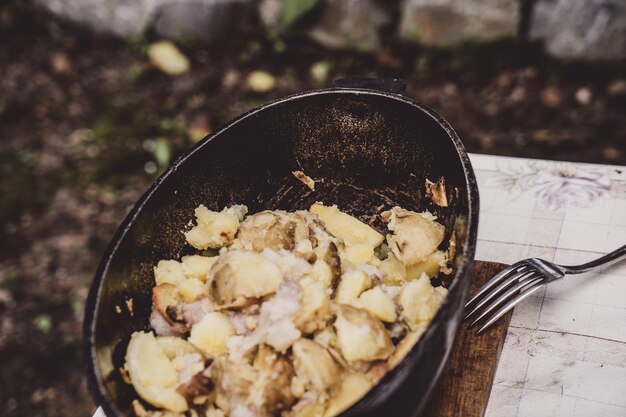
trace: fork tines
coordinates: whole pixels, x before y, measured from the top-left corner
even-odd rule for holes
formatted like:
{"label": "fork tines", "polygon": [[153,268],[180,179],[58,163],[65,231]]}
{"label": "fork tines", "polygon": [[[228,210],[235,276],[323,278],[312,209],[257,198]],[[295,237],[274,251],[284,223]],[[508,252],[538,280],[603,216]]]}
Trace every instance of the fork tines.
{"label": "fork tines", "polygon": [[465,306],[465,320],[471,319],[470,328],[479,322],[484,321],[477,334],[482,332],[510,310],[517,304],[537,291],[547,284],[546,276],[527,259],[510,266],[496,275],[475,293]]}

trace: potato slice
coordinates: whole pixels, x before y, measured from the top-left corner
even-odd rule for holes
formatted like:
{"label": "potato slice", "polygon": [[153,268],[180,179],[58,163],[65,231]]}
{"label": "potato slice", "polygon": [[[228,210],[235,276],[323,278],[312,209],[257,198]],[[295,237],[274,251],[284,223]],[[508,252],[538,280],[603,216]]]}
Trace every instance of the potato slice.
{"label": "potato slice", "polygon": [[361,309],[346,305],[339,306],[338,316],[334,324],[337,334],[339,347],[344,358],[349,361],[370,361],[378,359],[386,359],[391,355],[393,348],[391,340],[385,328],[381,322],[366,311]]}
{"label": "potato slice", "polygon": [[233,240],[237,232],[240,223],[247,211],[247,207],[243,206],[234,206],[224,209],[220,212],[211,211],[202,204],[195,209],[195,214],[197,225],[185,233],[185,237],[188,243],[194,247],[202,250],[210,248],[217,249],[230,244]]}
{"label": "potato slice", "polygon": [[390,248],[396,257],[407,265],[413,265],[423,261],[427,257],[436,250],[440,243],[443,241],[445,230],[444,226],[433,220],[429,220],[426,215],[402,209],[403,208],[395,207],[388,212],[383,213],[384,217],[389,219],[388,229],[395,233],[392,235],[387,235],[387,241]]}
{"label": "potato slice", "polygon": [[341,238],[347,246],[358,245],[362,244],[374,248],[384,241],[384,236],[369,226],[354,217],[342,212],[335,206],[327,207],[320,203],[315,203],[310,207],[310,212],[316,214],[323,223],[328,231],[335,236]]}
{"label": "potato slice", "polygon": [[293,344],[292,349],[293,358],[296,375],[307,385],[311,385],[317,392],[322,393],[332,391],[339,381],[341,369],[333,359],[326,349],[314,341],[307,339],[300,339]]}
{"label": "potato slice", "polygon": [[171,336],[164,336],[162,337],[157,337],[156,339],[158,343],[159,343],[170,360],[172,360],[177,357],[189,354],[198,353],[198,351],[192,344],[185,340],[179,337]]}
{"label": "potato slice", "polygon": [[197,323],[192,327],[188,341],[207,357],[212,358],[228,353],[227,340],[236,333],[229,319],[225,314],[218,312],[213,312],[207,314]]}
{"label": "potato slice", "polygon": [[255,252],[243,250],[232,250],[220,256],[218,260],[211,269],[212,280],[210,284],[210,292],[215,301],[221,305],[230,304],[242,298],[258,298],[275,292],[283,281],[283,275],[279,267],[262,255]]}
{"label": "potato slice", "polygon": [[355,245],[347,246],[344,251],[340,252],[342,264],[346,261],[352,265],[356,265],[360,263],[367,263],[371,261],[375,256],[373,247],[367,244],[359,244]]}
{"label": "potato slice", "polygon": [[358,373],[350,373],[345,375],[341,383],[341,387],[335,396],[330,399],[328,406],[324,414],[324,417],[334,417],[348,408],[364,396],[369,391],[373,384],[364,374]]}
{"label": "potato slice", "polygon": [[424,273],[432,278],[438,275],[442,267],[446,261],[446,255],[444,251],[439,250],[434,252],[430,255],[423,261],[417,264],[409,266],[406,270],[408,279],[415,279],[421,277],[422,273]]}
{"label": "potato slice", "polygon": [[404,263],[397,258],[393,253],[389,253],[386,259],[381,262],[379,268],[384,274],[383,279],[383,283],[390,285],[402,285],[407,279],[407,269]]}
{"label": "potato slice", "polygon": [[335,295],[335,300],[341,304],[350,304],[358,298],[362,292],[370,288],[372,284],[372,280],[366,273],[361,270],[355,269],[351,269],[343,274]]}
{"label": "potato slice", "polygon": [[428,324],[435,315],[447,292],[446,288],[440,287],[434,288],[430,283],[430,278],[423,273],[419,279],[410,281],[405,285],[399,297],[399,303],[402,308],[402,316],[413,330],[420,324]]}
{"label": "potato slice", "polygon": [[330,300],[329,289],[321,282],[315,281],[309,277],[298,281],[302,289],[302,294],[300,302],[300,307],[294,318],[295,325],[305,334],[313,333],[317,330],[325,327],[326,323],[330,316]]}
{"label": "potato slice", "polygon": [[396,307],[392,299],[379,287],[375,287],[362,293],[358,299],[358,306],[364,309],[378,319],[385,322],[392,323],[397,320]]}
{"label": "potato slice", "polygon": [[183,412],[188,409],[188,405],[184,397],[176,391],[178,384],[177,372],[163,348],[157,341],[153,334],[149,332],[135,332],[131,336],[127,349],[125,359],[125,368],[136,391],[142,399],[154,406],[175,412]]}

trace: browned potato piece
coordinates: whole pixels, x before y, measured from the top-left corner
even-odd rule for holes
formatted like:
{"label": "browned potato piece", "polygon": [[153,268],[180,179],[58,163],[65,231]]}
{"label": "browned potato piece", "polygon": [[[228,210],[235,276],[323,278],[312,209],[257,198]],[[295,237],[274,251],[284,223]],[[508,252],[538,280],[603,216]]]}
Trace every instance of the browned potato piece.
{"label": "browned potato piece", "polygon": [[389,253],[386,259],[381,262],[379,268],[384,273],[383,280],[384,283],[390,285],[402,285],[407,279],[407,269],[404,263],[397,258],[393,253]]}
{"label": "browned potato piece", "polygon": [[374,248],[384,241],[384,236],[371,227],[352,216],[342,212],[335,206],[328,207],[316,202],[310,207],[310,212],[318,215],[319,219],[323,222],[327,230],[333,235],[340,238],[349,246],[363,244]]}
{"label": "browned potato piece", "polygon": [[184,397],[176,391],[178,385],[177,374],[173,364],[152,333],[148,332],[134,332],[128,345],[125,358],[125,367],[136,391],[142,399],[157,407],[161,407],[174,412],[183,412],[189,409]]}
{"label": "browned potato piece", "polygon": [[231,250],[221,256],[211,269],[212,280],[210,286],[211,296],[221,305],[230,304],[243,298],[258,298],[275,292],[283,280],[282,273],[279,267],[260,254],[244,250]]}
{"label": "browned potato piece", "polygon": [[347,305],[341,305],[339,308],[338,317],[334,324],[337,332],[339,346],[342,354],[347,361],[370,361],[378,359],[387,359],[391,354],[393,350],[393,346],[390,338],[382,322],[375,318],[369,312]]}
{"label": "browned potato piece", "polygon": [[323,417],[333,417],[340,413],[356,402],[358,400],[372,387],[372,382],[364,374],[358,373],[350,373],[345,375],[341,383],[341,387],[335,396],[331,398],[325,413]]}
{"label": "browned potato piece", "polygon": [[316,257],[317,259],[313,265],[312,276],[318,281],[322,282],[327,286],[333,289],[337,286],[341,273],[341,262],[336,244],[332,240],[327,240],[319,243],[315,250]]}
{"label": "browned potato piece", "polygon": [[402,261],[407,265],[412,265],[421,262],[434,252],[443,240],[445,230],[444,226],[433,220],[429,220],[422,215],[414,212],[402,209],[398,207],[394,207],[391,211],[383,213],[385,217],[389,219],[388,229],[395,232],[395,234],[387,236],[387,241],[390,248],[396,257]]}
{"label": "browned potato piece", "polygon": [[258,352],[253,365],[259,372],[257,378],[252,387],[249,399],[259,410],[263,410],[264,414],[273,415],[289,408],[295,401],[295,397],[292,392],[291,387],[291,383],[294,376],[294,368],[291,362],[267,345],[261,345]]}
{"label": "browned potato piece", "polygon": [[321,393],[331,391],[339,383],[341,369],[333,359],[326,349],[314,341],[307,339],[300,339],[293,344],[292,348],[295,370],[300,380],[304,381],[306,385],[310,384],[315,390]]}
{"label": "browned potato piece", "polygon": [[173,319],[167,311],[168,307],[174,307],[183,302],[182,298],[177,287],[174,284],[164,283],[153,287],[152,296],[152,300],[154,307],[172,327],[176,332],[184,332],[188,330],[186,325]]}
{"label": "browned potato piece", "polygon": [[277,250],[281,249],[292,250],[296,243],[309,237],[309,228],[306,217],[306,214],[298,212],[294,213],[289,213],[282,211],[264,211],[259,213],[249,216],[241,223],[237,237],[243,248],[260,252],[266,248]]}
{"label": "browned potato piece", "polygon": [[243,206],[234,206],[224,209],[220,212],[211,211],[202,204],[195,209],[195,215],[197,224],[191,229],[185,233],[186,240],[189,244],[198,249],[219,248],[228,245],[233,241],[241,220],[247,211],[247,207]]}
{"label": "browned potato piece", "polygon": [[300,308],[296,314],[294,321],[295,325],[305,334],[309,334],[324,327],[330,315],[330,290],[321,282],[315,281],[310,278],[306,278],[300,281],[300,285],[302,289],[302,294],[300,304]]}
{"label": "browned potato piece", "polygon": [[408,279],[415,279],[420,278],[422,273],[426,273],[430,277],[436,277],[439,273],[443,265],[445,265],[446,259],[446,255],[444,251],[439,250],[434,252],[430,255],[423,261],[417,264],[409,266],[406,270]]}

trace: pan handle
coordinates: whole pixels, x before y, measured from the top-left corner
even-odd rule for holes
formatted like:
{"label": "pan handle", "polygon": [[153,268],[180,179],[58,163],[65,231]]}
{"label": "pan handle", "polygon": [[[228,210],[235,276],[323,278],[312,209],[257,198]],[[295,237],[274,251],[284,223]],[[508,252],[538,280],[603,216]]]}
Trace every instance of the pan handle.
{"label": "pan handle", "polygon": [[334,86],[341,88],[349,88],[366,89],[398,94],[402,94],[406,88],[406,81],[401,79],[391,78],[379,78],[357,77],[344,77],[346,78],[341,78],[334,81]]}

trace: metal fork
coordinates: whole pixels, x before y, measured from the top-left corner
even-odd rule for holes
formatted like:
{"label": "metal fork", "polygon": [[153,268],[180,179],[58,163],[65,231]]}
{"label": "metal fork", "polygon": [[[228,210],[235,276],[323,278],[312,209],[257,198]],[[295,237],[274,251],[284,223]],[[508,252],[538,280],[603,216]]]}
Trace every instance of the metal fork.
{"label": "metal fork", "polygon": [[482,321],[483,325],[476,333],[480,334],[519,303],[548,284],[570,274],[578,274],[603,268],[626,258],[626,244],[612,252],[597,259],[581,265],[571,266],[560,265],[537,258],[526,259],[518,262],[505,269],[496,275],[475,293],[465,306],[465,320],[472,319],[471,327]]}

